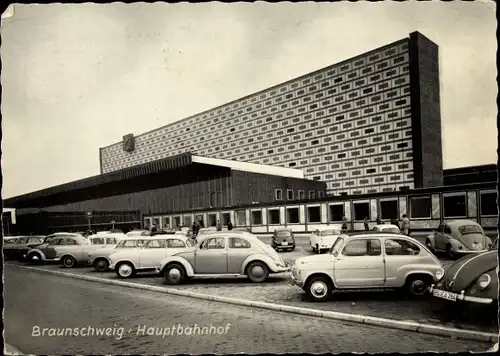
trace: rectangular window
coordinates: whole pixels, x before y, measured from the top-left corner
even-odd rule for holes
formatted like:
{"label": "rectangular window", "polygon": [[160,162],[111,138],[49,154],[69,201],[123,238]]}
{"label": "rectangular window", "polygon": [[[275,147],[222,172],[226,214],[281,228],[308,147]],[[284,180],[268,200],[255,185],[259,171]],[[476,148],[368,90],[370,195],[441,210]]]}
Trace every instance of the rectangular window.
{"label": "rectangular window", "polygon": [[305,199],[305,195],[303,190],[298,190],[298,200],[302,200]]}
{"label": "rectangular window", "polygon": [[431,218],[431,213],[432,205],[430,196],[415,196],[410,198],[410,219],[421,218]]}
{"label": "rectangular window", "polygon": [[280,214],[279,209],[275,209],[271,210],[268,210],[268,224],[271,225],[279,225],[280,223]]}
{"label": "rectangular window", "polygon": [[344,215],[344,204],[335,204],[329,206],[329,221],[332,222],[341,222]]}
{"label": "rectangular window", "polygon": [[324,198],[324,191],[319,191],[318,194],[318,198]]}
{"label": "rectangular window", "polygon": [[487,216],[496,216],[498,215],[497,204],[497,193],[495,192],[481,192],[480,195],[480,213],[482,217]]}
{"label": "rectangular window", "polygon": [[461,195],[443,196],[443,212],[444,218],[459,218],[466,217],[467,215],[466,198],[466,194],[459,194]]}
{"label": "rectangular window", "polygon": [[315,191],[313,190],[309,190],[308,195],[309,199],[315,199]]}
{"label": "rectangular window", "polygon": [[383,220],[398,219],[398,202],[395,198],[395,200],[388,200],[380,201],[380,218]]}
{"label": "rectangular window", "polygon": [[354,208],[354,220],[357,221],[361,221],[365,219],[366,218],[370,219],[370,206],[368,202],[356,202],[353,204]]}
{"label": "rectangular window", "polygon": [[246,214],[245,210],[238,210],[236,211],[235,212],[235,225],[238,226],[246,226]]}
{"label": "rectangular window", "polygon": [[320,207],[318,206],[316,207],[308,207],[307,210],[308,219],[308,223],[319,223],[321,222],[320,211]]}
{"label": "rectangular window", "polygon": [[297,207],[293,208],[287,208],[286,211],[286,220],[288,224],[298,224],[299,222],[299,208]]}
{"label": "rectangular window", "polygon": [[252,225],[262,225],[262,211],[260,210],[256,210],[258,211],[252,211],[251,218],[252,216]]}
{"label": "rectangular window", "polygon": [[294,198],[294,193],[293,189],[287,189],[287,200],[293,200]]}
{"label": "rectangular window", "polygon": [[276,189],[275,192],[275,200],[282,200],[283,198],[282,194],[282,190],[280,189]]}

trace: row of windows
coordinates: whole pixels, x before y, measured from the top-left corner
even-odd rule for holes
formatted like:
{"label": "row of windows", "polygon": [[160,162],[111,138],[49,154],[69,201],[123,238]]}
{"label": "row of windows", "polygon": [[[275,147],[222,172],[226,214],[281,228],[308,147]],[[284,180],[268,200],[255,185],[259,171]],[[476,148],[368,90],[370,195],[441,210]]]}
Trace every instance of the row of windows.
{"label": "row of windows", "polygon": [[[258,100],[265,100],[267,95],[273,96],[278,95],[301,86],[309,85],[312,82],[317,82],[328,76],[334,76],[337,72],[335,65],[318,73],[314,74],[314,79],[312,74],[308,78],[302,79],[301,83],[298,82],[288,83],[279,89],[271,89],[266,92],[256,95],[249,99],[240,101],[232,104],[232,108],[230,104],[218,109],[213,109],[210,113],[201,114],[194,118],[186,119],[163,128],[155,132],[144,135],[145,138],[150,138],[156,135],[165,133],[171,130],[178,130],[184,127],[189,126],[187,129],[198,122],[210,124],[206,119],[222,113],[230,111],[231,109],[237,109],[241,106],[254,103]],[[394,50],[394,55],[404,54],[404,58],[394,58],[392,63],[382,64],[377,65],[377,69],[384,69],[384,67],[393,66],[404,62],[408,62],[407,53],[407,49],[403,49],[401,50]],[[357,67],[361,67],[367,63],[373,63],[378,60],[383,60],[388,57],[373,54],[368,58],[380,56],[377,60],[365,62],[365,58],[356,59],[353,63],[365,63],[358,66],[353,65],[351,69],[351,63],[342,64],[342,68],[348,68],[340,72],[345,72]],[[361,74],[367,75],[370,69],[364,68]],[[352,78],[352,74],[347,74],[347,76],[351,75]],[[286,86],[290,83],[290,87]],[[118,150],[117,146],[114,150]]]}
{"label": "row of windows", "polygon": [[[362,113],[359,109],[345,115],[344,116],[350,119],[360,117],[364,114],[372,114],[378,112],[382,112],[403,105],[409,104],[409,97],[403,102],[397,100],[374,107],[373,103],[382,100],[390,100],[393,95],[407,95],[410,91],[409,87],[403,88],[372,96],[366,99],[356,100],[350,102],[343,105],[337,105],[332,107],[328,110],[328,114],[335,114],[342,111],[361,108],[367,106]],[[150,147],[155,142],[160,142],[172,136],[178,142],[190,144],[200,138],[211,137],[210,131],[213,131],[214,138],[231,132],[236,132],[236,126],[239,119],[231,121],[236,125],[232,128],[219,124],[218,126],[212,125],[210,129],[198,130],[193,130],[188,137],[194,141],[187,140],[182,133],[177,132],[148,140],[141,137],[136,137],[136,143],[139,148],[146,146]],[[255,121],[254,118],[246,124],[247,128],[251,128],[254,124],[258,126],[263,124],[272,122],[275,119],[280,119],[284,117],[285,113],[270,116],[265,119]],[[309,105],[309,109],[307,112],[326,107],[332,105],[332,100],[325,100],[320,103]],[[121,143],[113,147],[103,149],[103,157],[111,156],[113,152],[121,151]],[[292,109],[286,112],[286,117],[297,115],[296,111]],[[326,114],[324,110],[320,110],[315,113],[316,118]],[[306,112],[307,108],[303,107],[298,109],[298,113],[302,112]],[[241,125],[237,128],[241,130],[245,129],[245,125]],[[334,119],[337,121],[341,120],[342,116],[338,116]],[[337,100],[343,98],[338,96]],[[312,113],[307,114],[312,117]],[[169,143],[173,142],[169,139]],[[242,118],[247,119],[248,117]]]}
{"label": "row of windows", "polygon": [[397,191],[403,188],[408,189],[414,189],[414,185],[413,181],[408,181],[404,182],[401,182],[397,184],[384,185],[365,187],[357,187],[353,189],[344,189],[346,188],[335,190],[331,190],[327,189],[327,194],[335,196],[350,195],[373,194],[373,193],[390,192]]}

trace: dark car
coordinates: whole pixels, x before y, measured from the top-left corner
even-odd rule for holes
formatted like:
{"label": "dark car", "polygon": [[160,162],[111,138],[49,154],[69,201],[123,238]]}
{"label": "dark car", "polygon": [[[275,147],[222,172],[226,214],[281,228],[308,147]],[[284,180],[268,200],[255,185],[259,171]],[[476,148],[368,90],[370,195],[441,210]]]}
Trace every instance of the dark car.
{"label": "dark car", "polygon": [[22,260],[26,248],[30,248],[38,245],[42,243],[45,237],[43,236],[22,236],[16,239],[15,243],[3,246],[3,251],[5,260]]}
{"label": "dark car", "polygon": [[497,259],[498,249],[498,237],[488,251],[481,253],[468,255],[454,262],[447,270],[443,278],[436,285],[432,285],[429,290],[432,296],[446,302],[448,307],[455,311],[462,309],[468,309],[475,306],[482,306],[496,308],[498,307],[498,277],[496,270],[498,263]]}
{"label": "dark car", "polygon": [[273,248],[277,251],[293,251],[295,248],[295,239],[293,233],[290,229],[280,229],[274,231],[272,238],[272,242],[271,244]]}

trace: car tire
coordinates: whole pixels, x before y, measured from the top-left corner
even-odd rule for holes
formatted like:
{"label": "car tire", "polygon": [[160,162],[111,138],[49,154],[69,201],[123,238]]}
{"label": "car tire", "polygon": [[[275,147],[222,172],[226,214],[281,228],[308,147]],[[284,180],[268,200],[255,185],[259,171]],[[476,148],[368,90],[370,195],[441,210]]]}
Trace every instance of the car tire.
{"label": "car tire", "polygon": [[405,285],[405,294],[409,297],[413,299],[422,298],[427,295],[428,286],[429,288],[432,283],[432,278],[427,275],[412,275],[407,278]]}
{"label": "car tire", "polygon": [[123,279],[129,278],[135,275],[136,272],[132,264],[128,262],[122,262],[117,265],[115,269],[117,276]]}
{"label": "car tire", "polygon": [[430,240],[428,239],[427,238],[425,244],[428,249],[433,253],[434,253],[434,249]]}
{"label": "car tire", "polygon": [[294,251],[295,247],[294,245],[289,251],[291,252]]}
{"label": "car tire", "polygon": [[184,267],[179,264],[175,263],[167,266],[164,270],[163,276],[164,278],[165,283],[169,285],[179,285],[183,283],[186,279],[186,273]]}
{"label": "car tire", "polygon": [[35,264],[40,263],[42,260],[42,258],[40,254],[41,253],[35,252],[31,254],[27,257],[28,262]]}
{"label": "car tire", "polygon": [[327,277],[323,276],[312,276],[306,283],[304,290],[314,301],[319,302],[323,302],[328,301],[331,297],[334,288],[332,283]]}
{"label": "car tire", "polygon": [[94,267],[97,272],[104,272],[108,271],[109,267],[109,262],[105,259],[101,258],[96,261],[94,261]]}
{"label": "car tire", "polygon": [[75,258],[71,256],[64,256],[62,259],[62,263],[65,268],[73,268],[76,266],[77,262]]}
{"label": "car tire", "polygon": [[269,275],[269,270],[268,266],[264,263],[260,261],[255,261],[250,263],[247,267],[247,275],[251,282],[256,283],[261,283],[267,280],[267,279]]}
{"label": "car tire", "polygon": [[454,259],[455,258],[455,254],[454,254],[452,246],[449,243],[446,247],[446,253],[447,255],[450,259]]}

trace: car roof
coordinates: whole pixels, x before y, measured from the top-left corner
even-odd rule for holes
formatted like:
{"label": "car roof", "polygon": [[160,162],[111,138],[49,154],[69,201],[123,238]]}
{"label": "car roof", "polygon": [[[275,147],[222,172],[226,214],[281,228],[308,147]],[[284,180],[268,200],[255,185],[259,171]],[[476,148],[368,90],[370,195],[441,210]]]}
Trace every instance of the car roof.
{"label": "car roof", "polygon": [[399,227],[393,224],[379,224],[375,226],[375,227],[383,229],[384,228],[395,228],[399,229]]}
{"label": "car roof", "polygon": [[316,228],[313,230],[318,230],[320,231],[336,229],[342,229],[342,228],[341,224],[329,224],[331,225],[321,226]]}
{"label": "car roof", "polygon": [[50,235],[48,236],[68,236],[72,237],[81,236],[83,237],[83,235],[78,233],[62,232],[57,232]]}
{"label": "car roof", "polygon": [[472,220],[460,219],[462,220],[457,220],[445,221],[444,224],[445,224],[451,228],[457,228],[461,226],[468,225],[473,225],[481,227],[481,225],[476,222]]}

